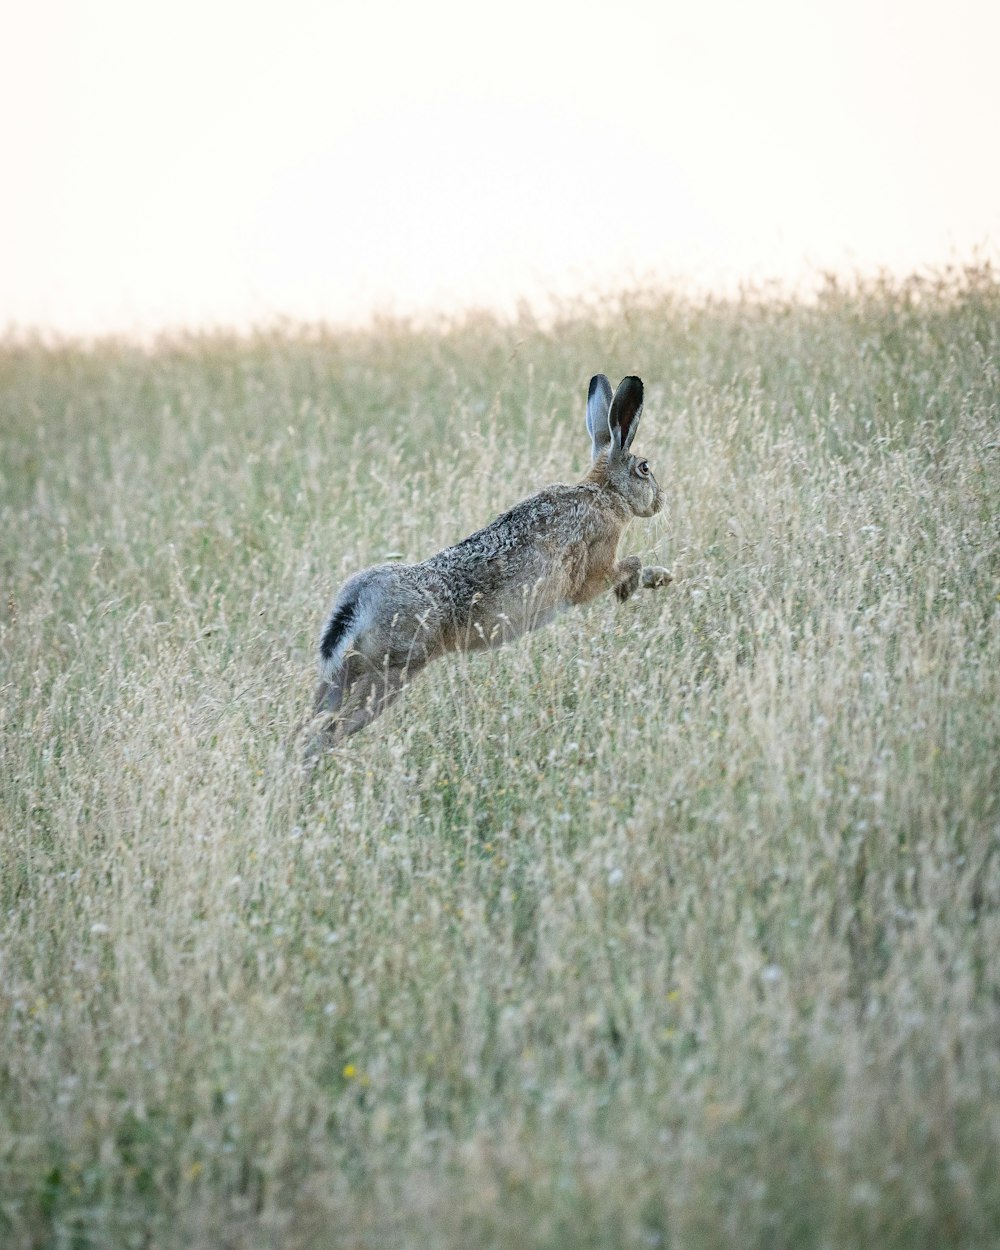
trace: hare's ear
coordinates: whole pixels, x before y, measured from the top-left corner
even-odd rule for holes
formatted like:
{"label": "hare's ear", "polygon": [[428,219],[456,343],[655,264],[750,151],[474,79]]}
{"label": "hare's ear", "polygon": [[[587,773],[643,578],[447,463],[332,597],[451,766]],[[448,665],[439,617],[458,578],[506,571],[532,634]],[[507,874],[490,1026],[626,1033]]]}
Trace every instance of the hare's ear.
{"label": "hare's ear", "polygon": [[592,376],[589,387],[586,418],[587,428],[592,440],[592,458],[595,462],[598,457],[611,441],[611,434],[608,417],[613,395],[611,384],[604,374]]}
{"label": "hare's ear", "polygon": [[614,449],[627,452],[634,438],[642,412],[643,402],[643,385],[641,379],[636,376],[628,376],[619,384],[611,404],[608,420]]}

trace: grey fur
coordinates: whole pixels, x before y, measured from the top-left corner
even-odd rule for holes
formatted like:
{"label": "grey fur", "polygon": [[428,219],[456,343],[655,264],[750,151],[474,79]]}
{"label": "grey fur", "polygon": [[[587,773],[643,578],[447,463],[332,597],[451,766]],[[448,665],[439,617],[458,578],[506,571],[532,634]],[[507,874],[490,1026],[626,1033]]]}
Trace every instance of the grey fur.
{"label": "grey fur", "polygon": [[553,485],[526,499],[471,536],[420,563],[375,565],[352,576],[336,595],[321,633],[320,678],[315,695],[313,736],[309,755],[370,724],[429,662],[451,651],[473,651],[498,646],[547,623],[560,611],[612,588],[622,603],[641,586],[652,589],[669,583],[670,573],[661,567],[642,567],[638,558],[616,559],[622,533],[634,516],[651,517],[663,506],[661,492],[648,466],[629,452],[642,410],[642,381],[626,377],[612,398],[608,379],[599,374],[591,381],[586,422],[593,442],[594,460],[590,473],[577,485]]}
{"label": "grey fur", "polygon": [[638,377],[631,376],[623,379],[616,391],[608,415],[608,422],[611,432],[613,448],[628,453],[637,430],[643,407],[643,385]]}
{"label": "grey fur", "polygon": [[592,378],[589,387],[586,420],[587,428],[592,440],[592,461],[596,461],[601,452],[607,448],[611,440],[611,433],[608,421],[608,417],[613,395],[611,384],[605,375],[599,374]]}

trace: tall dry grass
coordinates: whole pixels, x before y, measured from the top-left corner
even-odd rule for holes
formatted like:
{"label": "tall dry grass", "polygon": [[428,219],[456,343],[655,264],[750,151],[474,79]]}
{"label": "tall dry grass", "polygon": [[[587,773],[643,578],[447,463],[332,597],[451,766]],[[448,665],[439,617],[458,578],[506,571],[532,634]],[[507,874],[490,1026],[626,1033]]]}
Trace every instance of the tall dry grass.
{"label": "tall dry grass", "polygon": [[[543,325],[474,319],[453,327],[380,326],[365,334],[293,331],[179,340],[148,350],[9,342],[0,353],[0,718],[0,1243],[14,1247],[873,1247],[991,1246],[1000,1230],[1000,627],[1000,289],[984,268],[930,279],[828,288],[813,306],[754,296],[719,304],[639,290]],[[593,371],[644,376],[648,400],[639,440],[669,498],[661,518],[633,526],[630,548],[675,570],[675,586],[618,607],[610,597],[501,652],[435,665],[382,720],[305,778],[286,748],[310,695],[314,643],[327,599],[345,574],[394,550],[419,560],[549,480],[571,480],[585,471],[584,388]]]}

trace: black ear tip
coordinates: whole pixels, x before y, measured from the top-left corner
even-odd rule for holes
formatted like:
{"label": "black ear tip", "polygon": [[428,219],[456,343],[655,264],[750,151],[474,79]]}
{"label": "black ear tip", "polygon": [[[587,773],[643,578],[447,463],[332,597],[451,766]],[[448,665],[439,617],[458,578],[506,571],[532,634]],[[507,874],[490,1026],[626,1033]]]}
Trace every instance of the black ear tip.
{"label": "black ear tip", "polygon": [[588,400],[594,397],[595,393],[599,391],[610,391],[610,384],[605,374],[599,374],[593,376],[590,381],[588,393]]}
{"label": "black ear tip", "polygon": [[636,432],[643,405],[643,385],[640,378],[631,374],[623,379],[616,390],[609,414],[609,422],[617,443],[621,450],[627,451]]}
{"label": "black ear tip", "polygon": [[630,375],[622,379],[618,389],[621,394],[625,397],[633,398],[641,402],[644,391],[642,380],[638,376]]}

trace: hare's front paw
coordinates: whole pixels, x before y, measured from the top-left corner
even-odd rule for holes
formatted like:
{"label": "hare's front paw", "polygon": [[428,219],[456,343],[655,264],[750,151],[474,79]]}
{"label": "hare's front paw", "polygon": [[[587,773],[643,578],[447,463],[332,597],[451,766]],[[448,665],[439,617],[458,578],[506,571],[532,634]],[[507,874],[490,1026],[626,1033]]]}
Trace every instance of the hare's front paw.
{"label": "hare's front paw", "polygon": [[650,589],[662,587],[670,583],[673,579],[670,571],[661,566],[645,566],[641,572],[641,584],[643,588]]}
{"label": "hare's front paw", "polygon": [[639,587],[642,569],[640,558],[632,556],[621,561],[618,567],[618,579],[615,585],[615,592],[619,602],[625,602]]}

